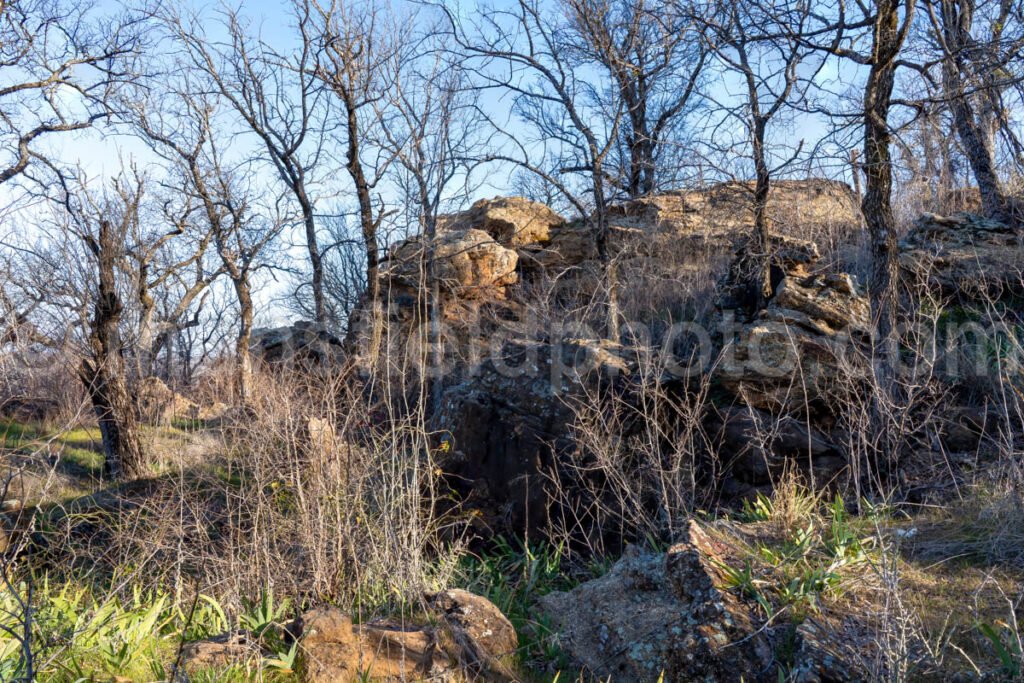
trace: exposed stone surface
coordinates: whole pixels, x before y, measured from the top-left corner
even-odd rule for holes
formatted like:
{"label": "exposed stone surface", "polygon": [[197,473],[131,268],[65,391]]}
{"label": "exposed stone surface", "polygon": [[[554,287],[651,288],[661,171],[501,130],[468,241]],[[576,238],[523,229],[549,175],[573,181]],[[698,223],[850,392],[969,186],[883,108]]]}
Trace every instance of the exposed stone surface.
{"label": "exposed stone surface", "polygon": [[375,681],[513,681],[515,677],[502,660],[514,654],[518,646],[516,634],[510,623],[493,604],[483,598],[461,590],[449,590],[430,596],[429,602],[435,622],[399,623],[391,621],[354,624],[348,615],[336,608],[327,607],[310,610],[303,615],[296,629],[300,642],[298,668],[302,680],[308,683],[330,683],[368,678]]}
{"label": "exposed stone surface", "polygon": [[631,364],[620,346],[605,341],[569,339],[555,345],[528,341],[509,343],[496,358],[485,361],[473,376],[445,392],[436,428],[444,434],[445,450],[440,464],[452,489],[458,492],[466,505],[483,513],[477,520],[486,525],[519,529],[544,525],[548,498],[544,483],[560,452],[572,446],[571,429],[573,414],[566,400],[599,386],[606,386],[631,371]]}
{"label": "exposed stone surface", "polygon": [[250,346],[257,358],[268,364],[294,363],[305,363],[320,364],[338,360],[342,355],[342,341],[316,323],[307,321],[297,321],[291,325],[273,328],[258,328],[253,331]]}
{"label": "exposed stone surface", "polygon": [[515,674],[504,662],[516,654],[518,647],[518,637],[513,626],[495,605],[484,598],[464,590],[453,589],[441,592],[431,597],[431,605],[440,614],[455,645],[462,670],[474,676],[483,676],[487,680],[515,680]]}
{"label": "exposed stone surface", "polygon": [[723,385],[739,396],[748,404],[760,409],[777,409],[818,399],[828,401],[830,391],[860,367],[859,345],[869,332],[869,303],[848,274],[839,273],[801,278],[786,276],[781,282],[769,304],[752,323],[740,326],[733,339],[726,339],[727,349],[717,374]]}
{"label": "exposed stone surface", "polygon": [[[435,248],[435,256],[440,287],[447,293],[463,298],[475,298],[504,293],[504,287],[516,283],[518,279],[516,268],[519,258],[514,250],[501,245],[488,233],[479,229],[471,228],[463,230],[451,230],[440,233]],[[421,280],[422,274],[425,270],[425,241],[418,236],[394,245],[384,266],[384,275],[401,288],[415,288]]]}
{"label": "exposed stone surface", "polygon": [[863,633],[863,627],[853,619],[826,619],[823,615],[818,618],[808,618],[796,628],[795,638],[796,646],[794,656],[795,663],[790,680],[800,683],[853,683],[870,679],[869,673],[863,663],[869,661],[877,644],[873,633]]}
{"label": "exposed stone surface", "polygon": [[173,418],[191,416],[198,408],[195,403],[174,391],[158,378],[150,376],[141,380],[135,389],[136,403],[139,419],[148,424],[168,424]]}
{"label": "exposed stone surface", "polygon": [[[764,623],[756,609],[729,590],[726,569],[739,562],[729,536],[691,520],[684,540],[658,554],[631,546],[607,574],[567,592],[555,592],[540,599],[541,608],[558,629],[560,646],[587,672],[604,680],[647,682],[775,682],[783,672],[789,681],[867,681],[863,643],[870,647],[873,639],[864,636],[861,623],[824,613],[797,626],[794,634],[785,623]],[[787,669],[778,668],[785,660]]]}
{"label": "exposed stone surface", "polygon": [[203,640],[187,643],[182,650],[181,665],[187,675],[194,675],[202,671],[211,671],[222,670],[235,665],[243,665],[248,661],[261,656],[260,649],[248,632],[231,632],[222,634]]}
{"label": "exposed stone surface", "polygon": [[[753,225],[753,184],[749,182],[727,182],[712,185],[704,189],[680,190],[643,198],[613,207],[611,211],[618,224],[648,226],[673,234],[698,233],[708,236],[749,232]],[[806,234],[815,235],[825,231],[854,229],[860,225],[861,217],[858,200],[850,188],[842,182],[819,179],[804,180],[777,180],[772,183],[767,208],[769,218],[776,228],[785,231],[797,227]]]}
{"label": "exposed stone surface", "polygon": [[806,475],[807,481],[818,485],[831,482],[848,463],[841,447],[827,434],[806,420],[786,415],[775,417],[768,413],[748,406],[734,406],[714,411],[707,421],[708,431],[719,447],[723,471],[743,484],[751,486],[767,486],[789,468],[794,465]]}
{"label": "exposed stone surface", "polygon": [[545,204],[518,197],[499,197],[492,199],[477,200],[468,211],[442,217],[440,231],[464,231],[470,229],[483,230],[502,245],[513,248],[550,241],[552,230],[565,224],[565,219]]}
{"label": "exposed stone surface", "polygon": [[[686,251],[699,253],[710,245],[719,250],[728,250],[748,235],[753,226],[751,187],[749,183],[722,183],[700,190],[680,190],[643,198],[610,207],[609,251],[626,259],[643,256],[674,260],[679,251],[676,247],[680,242],[691,243]],[[822,180],[778,181],[772,185],[768,211],[776,231],[793,239],[793,243],[814,244],[795,238],[791,233],[814,236],[848,234],[859,227],[861,218],[858,202],[849,187],[842,183]],[[524,268],[537,267],[547,270],[558,270],[580,265],[598,258],[593,228],[584,222],[577,221],[552,227],[548,242],[534,245],[520,251]],[[622,267],[623,273],[631,270],[627,265]]]}
{"label": "exposed stone surface", "polygon": [[999,222],[973,214],[961,213],[946,217],[926,213],[921,217],[901,245],[900,263],[904,270],[938,288],[946,295],[964,298],[970,298],[981,290],[998,296],[1020,292],[1024,279],[1024,242],[1014,229]]}
{"label": "exposed stone surface", "polygon": [[555,592],[540,599],[541,608],[558,628],[561,646],[591,674],[623,681],[657,681],[663,673],[665,681],[738,681],[742,675],[752,681],[774,679],[772,649],[748,607],[727,591],[720,590],[720,558],[714,542],[696,522],[690,524],[688,538],[662,554],[648,553],[632,545],[608,574],[567,592]]}
{"label": "exposed stone surface", "polygon": [[418,626],[403,626],[383,623],[354,625],[350,617],[339,609],[326,607],[307,611],[302,618],[300,646],[297,667],[302,680],[308,683],[331,683],[369,678],[373,680],[394,681],[423,680],[444,674],[452,668],[446,657],[439,651],[432,631]]}

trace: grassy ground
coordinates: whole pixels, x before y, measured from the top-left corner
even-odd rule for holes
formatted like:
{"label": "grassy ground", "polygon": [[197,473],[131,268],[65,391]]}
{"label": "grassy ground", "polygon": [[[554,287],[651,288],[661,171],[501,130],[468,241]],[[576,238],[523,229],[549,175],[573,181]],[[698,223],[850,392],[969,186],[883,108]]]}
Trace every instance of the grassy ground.
{"label": "grassy ground", "polygon": [[[773,497],[760,497],[741,510],[711,521],[735,549],[723,571],[723,588],[741,595],[766,621],[797,623],[811,616],[875,614],[890,608],[894,595],[912,634],[943,667],[935,681],[956,670],[1008,681],[1023,679],[1024,657],[1021,652],[1020,597],[1024,592],[1024,520],[1014,491],[981,487],[954,501],[907,512],[861,505],[862,514],[852,516],[842,498],[813,496],[794,484],[779,487]],[[240,628],[264,633],[263,649],[244,664],[195,674],[190,681],[291,681],[294,651],[283,642],[279,626],[299,608],[267,592],[234,610],[225,609],[212,594],[193,601],[169,593],[134,589],[130,578],[93,572],[88,582],[75,580],[69,572],[52,573],[22,565],[7,574],[22,579],[0,590],[0,627],[11,630],[0,633],[0,681],[26,674],[19,640],[26,603],[32,604],[34,664],[39,681],[166,680],[182,643]],[[537,598],[554,590],[567,590],[608,570],[612,560],[587,566],[568,562],[560,547],[512,540],[496,542],[484,553],[465,553],[456,574],[459,585],[491,599],[510,619],[520,634],[521,649],[517,664],[525,681],[581,680],[551,632],[550,624],[535,607]],[[98,431],[82,427],[54,432],[37,425],[0,421],[0,452],[11,462],[41,457],[59,469],[60,483],[46,491],[51,503],[65,507],[78,497],[103,495]],[[194,453],[189,457],[216,476],[217,462],[203,456],[211,446],[201,425],[181,424],[161,429],[147,428],[145,436],[157,455]],[[168,466],[158,463],[156,480]]]}

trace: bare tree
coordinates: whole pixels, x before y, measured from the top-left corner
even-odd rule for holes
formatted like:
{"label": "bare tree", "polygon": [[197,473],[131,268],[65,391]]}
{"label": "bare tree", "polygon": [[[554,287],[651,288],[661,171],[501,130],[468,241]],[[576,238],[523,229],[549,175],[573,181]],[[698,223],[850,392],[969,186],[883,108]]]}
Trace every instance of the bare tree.
{"label": "bare tree", "polygon": [[[514,98],[513,109],[533,130],[543,145],[554,145],[554,158],[535,161],[536,155],[514,136],[505,134],[518,154],[491,154],[491,160],[511,162],[543,178],[546,182],[559,189],[592,227],[597,251],[606,282],[606,336],[611,339],[619,338],[620,318],[615,264],[609,241],[610,236],[607,162],[618,138],[625,105],[617,99],[611,111],[602,107],[601,85],[589,78],[563,22],[536,0],[518,0],[505,9],[494,9],[479,16],[477,25],[466,25],[455,8],[441,6],[447,21],[446,32],[464,67],[472,71],[480,89],[507,93]],[[583,177],[583,192],[574,192],[565,176]],[[492,125],[505,129],[492,119]]]}
{"label": "bare tree", "polygon": [[767,206],[772,176],[792,163],[800,153],[802,141],[790,155],[774,162],[770,148],[769,124],[801,95],[798,68],[809,51],[798,38],[805,32],[806,6],[798,3],[795,7],[769,1],[737,0],[716,3],[709,8],[699,8],[693,19],[702,26],[702,37],[710,51],[727,72],[738,76],[743,84],[745,98],[735,107],[711,94],[706,95],[717,105],[716,109],[739,123],[745,131],[754,171],[753,201],[754,231],[746,250],[745,279],[752,311],[757,310],[771,296],[769,220]]}
{"label": "bare tree", "polygon": [[890,341],[895,327],[898,298],[898,248],[896,220],[892,204],[894,178],[893,163],[893,124],[889,115],[894,105],[907,104],[894,98],[897,69],[915,65],[902,57],[902,52],[914,21],[916,0],[873,0],[869,3],[848,6],[842,2],[810,14],[811,20],[801,34],[794,34],[804,45],[865,69],[866,73],[858,109],[853,117],[863,122],[863,159],[859,162],[865,178],[862,208],[869,235],[871,258],[870,294],[872,315],[876,333],[881,340]]}
{"label": "bare tree", "polygon": [[141,101],[134,112],[135,126],[155,151],[169,163],[176,180],[188,198],[193,214],[185,214],[186,221],[194,215],[204,222],[203,232],[209,235],[222,266],[232,285],[238,306],[238,331],[235,343],[238,399],[243,404],[250,398],[252,369],[250,346],[255,314],[253,296],[254,274],[268,265],[267,256],[284,226],[281,216],[273,211],[267,216],[256,216],[251,203],[252,164],[243,162],[233,167],[227,163],[217,137],[220,130],[216,125],[217,101],[187,78],[179,88],[168,88],[161,98],[166,107],[173,100],[173,111],[161,111]]}
{"label": "bare tree", "polygon": [[379,101],[388,87],[384,80],[384,67],[397,47],[396,38],[384,15],[372,4],[345,4],[332,0],[322,3],[317,0],[303,0],[303,14],[312,13],[316,45],[316,53],[312,66],[315,76],[333,92],[341,108],[341,126],[345,136],[345,168],[352,182],[358,208],[357,213],[366,259],[366,277],[370,306],[377,306],[380,298],[379,281],[380,246],[378,233],[385,214],[382,203],[374,201],[373,194],[386,169],[387,160],[378,158],[372,164],[364,158],[369,129],[375,119],[374,103]]}
{"label": "bare tree", "polygon": [[82,360],[79,375],[91,400],[101,432],[104,452],[104,473],[114,478],[136,479],[146,473],[144,453],[135,422],[135,405],[129,392],[122,337],[122,318],[124,307],[118,275],[126,261],[126,241],[138,221],[145,185],[141,176],[121,176],[113,181],[111,191],[95,197],[82,183],[75,195],[68,194],[65,201],[65,229],[85,244],[95,266],[95,290],[89,293],[93,311],[87,334],[89,354]]}
{"label": "bare tree", "polygon": [[979,40],[975,34],[980,14],[976,0],[930,0],[925,6],[933,40],[938,49],[941,68],[941,102],[949,109],[961,147],[977,183],[983,210],[988,216],[1012,224],[1016,218],[997,168],[995,153],[995,138],[997,130],[1006,129],[1013,137],[1002,95],[1013,83],[1021,80],[1018,66],[1024,47],[1024,34],[1011,28],[1020,26],[1020,9],[1015,10],[1010,2],[988,3],[995,5],[995,16],[989,17],[990,32],[986,40]]}
{"label": "bare tree", "polygon": [[[662,0],[562,0],[571,28],[578,38],[576,48],[585,60],[601,65],[611,79],[610,98],[620,101],[626,115],[619,131],[622,151],[617,170],[612,176],[613,182],[629,199],[649,194],[675,178],[668,154],[678,143],[682,132],[679,124],[697,100],[698,88],[707,56],[704,42],[700,40],[689,8]],[[610,102],[607,110],[614,111],[620,107]]]}
{"label": "bare tree", "polygon": [[202,19],[195,17],[187,21],[173,14],[168,20],[177,38],[185,47],[193,67],[205,73],[209,81],[257,138],[298,207],[312,272],[313,315],[316,322],[325,325],[332,316],[324,288],[323,252],[319,243],[316,209],[316,173],[323,157],[327,123],[327,100],[323,83],[316,75],[317,39],[311,5],[298,1],[295,6],[297,46],[293,52],[281,53],[250,33],[238,10],[225,10],[223,23],[228,37],[226,45],[213,44],[206,36]]}
{"label": "bare tree", "polygon": [[[198,324],[198,310],[189,321],[185,316],[215,279],[223,273],[223,268],[206,268],[205,256],[214,235],[209,226],[199,230],[192,219],[194,201],[186,195],[182,201],[169,198],[162,202],[162,217],[152,216],[146,227],[137,222],[138,232],[129,236],[128,256],[135,263],[138,330],[136,344],[138,374],[143,377],[153,374],[153,365],[163,347],[172,343],[174,333],[183,327]],[[158,304],[162,301],[163,309],[158,317]],[[171,296],[171,289],[180,290],[177,296]]]}
{"label": "bare tree", "polygon": [[87,5],[49,0],[7,0],[0,4],[0,137],[4,151],[0,159],[0,185],[24,172],[33,160],[41,160],[38,143],[51,135],[82,130],[111,115],[113,98],[120,86],[137,78],[136,60],[143,45],[145,15],[127,12],[102,21],[93,19]]}

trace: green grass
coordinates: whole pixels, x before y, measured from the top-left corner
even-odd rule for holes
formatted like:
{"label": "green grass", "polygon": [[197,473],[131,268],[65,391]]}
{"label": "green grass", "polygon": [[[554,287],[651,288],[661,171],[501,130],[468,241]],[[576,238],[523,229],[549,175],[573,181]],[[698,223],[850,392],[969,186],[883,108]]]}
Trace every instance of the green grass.
{"label": "green grass", "polygon": [[[248,604],[232,620],[214,599],[206,597],[184,608],[175,605],[167,593],[136,590],[119,595],[105,591],[105,587],[67,583],[57,586],[44,577],[32,583],[32,646],[36,668],[35,679],[58,683],[118,679],[168,681],[181,642],[208,637],[234,628],[247,628],[259,635],[262,653],[249,662],[226,665],[225,669],[201,671],[189,678],[194,681],[287,681],[295,679],[290,667],[295,650],[284,645],[279,624],[286,602],[276,603],[269,592]],[[21,581],[14,590],[0,590],[0,680],[18,680],[27,674],[21,641],[14,635],[24,632],[22,603],[28,595],[29,584]]]}
{"label": "green grass", "polygon": [[[479,555],[469,555],[463,559],[460,569],[463,588],[488,598],[507,616],[517,631],[520,647],[516,663],[517,667],[529,680],[550,681],[551,677],[530,677],[529,671],[551,670],[566,671],[569,667],[568,657],[557,646],[552,625],[536,607],[536,599],[554,591],[568,591],[584,581],[602,574],[610,567],[606,564],[597,564],[575,571],[568,571],[562,548],[543,543],[527,545],[520,541],[512,542],[500,537],[488,551]],[[576,680],[561,673],[558,680]]]}

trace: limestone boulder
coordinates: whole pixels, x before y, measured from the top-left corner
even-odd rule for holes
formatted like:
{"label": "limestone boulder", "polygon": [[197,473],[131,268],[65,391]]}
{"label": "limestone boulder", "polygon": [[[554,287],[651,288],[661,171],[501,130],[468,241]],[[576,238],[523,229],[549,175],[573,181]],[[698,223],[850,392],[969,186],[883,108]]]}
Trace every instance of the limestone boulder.
{"label": "limestone boulder", "polygon": [[242,666],[253,661],[259,661],[261,652],[258,642],[250,633],[240,631],[221,634],[206,639],[185,644],[182,650],[181,663],[186,676],[194,676],[204,673],[208,674],[236,666]]}
{"label": "limestone boulder", "polygon": [[961,213],[948,216],[925,214],[919,219],[901,245],[900,264],[905,273],[927,283],[948,296],[964,299],[970,299],[980,294],[1003,296],[1019,292],[1024,281],[1024,242],[1016,229],[999,222],[969,213]]}
{"label": "limestone boulder", "polygon": [[514,681],[515,675],[502,660],[516,653],[518,642],[514,629],[497,607],[484,598],[462,590],[448,590],[428,597],[426,618],[408,622],[390,620],[356,624],[341,610],[329,607],[315,608],[304,613],[295,628],[299,643],[297,668],[301,679],[307,683],[332,683],[352,680],[397,681]]}
{"label": "limestone boulder", "polygon": [[[439,284],[444,293],[467,299],[480,298],[489,295],[503,295],[505,287],[518,281],[517,271],[518,257],[515,250],[501,245],[485,231],[473,228],[465,230],[449,230],[441,232],[436,243],[434,255],[436,260]],[[414,237],[399,243],[393,247],[384,267],[384,275],[401,289],[416,289],[426,268],[426,241],[420,237]]]}
{"label": "limestone boulder", "polygon": [[724,476],[730,477],[732,487],[742,490],[769,485],[794,466],[805,475],[805,480],[819,485],[833,482],[848,464],[844,451],[836,439],[824,429],[807,420],[788,415],[776,416],[749,406],[736,406],[713,408],[705,424],[717,447]]}
{"label": "limestone boulder", "polygon": [[442,217],[440,231],[459,232],[472,229],[483,231],[504,246],[515,249],[528,245],[545,243],[551,240],[552,232],[564,225],[565,219],[547,205],[520,197],[499,197],[477,201],[467,211]]}

